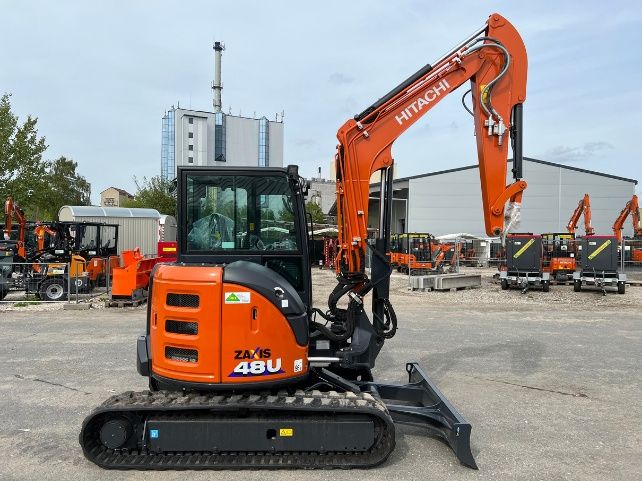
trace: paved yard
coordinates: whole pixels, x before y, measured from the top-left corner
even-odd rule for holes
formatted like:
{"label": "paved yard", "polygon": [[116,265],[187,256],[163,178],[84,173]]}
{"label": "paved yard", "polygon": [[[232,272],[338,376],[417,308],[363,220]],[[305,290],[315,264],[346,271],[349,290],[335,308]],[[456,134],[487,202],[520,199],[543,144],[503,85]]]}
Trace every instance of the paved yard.
{"label": "paved yard", "polygon": [[[383,381],[404,381],[404,362],[417,359],[437,384],[473,425],[472,446],[480,471],[473,471],[459,465],[447,446],[416,428],[398,427],[397,448],[387,463],[377,470],[341,472],[192,472],[188,479],[265,480],[336,480],[338,476],[349,476],[351,481],[380,479],[413,480],[517,479],[522,480],[609,480],[642,479],[641,402],[642,318],[639,288],[631,288],[625,296],[582,293],[578,298],[567,285],[569,301],[542,293],[503,293],[488,281],[481,290],[452,293],[408,293],[402,277],[396,277],[392,296],[400,322],[399,334],[387,343],[378,360],[376,375]],[[93,309],[88,311],[38,310],[28,308],[0,311],[0,409],[1,416],[0,447],[5,457],[0,468],[0,480],[166,480],[187,480],[185,473],[104,472],[83,458],[77,439],[83,417],[96,405],[115,392],[144,389],[147,383],[135,371],[135,339],[144,329],[145,309]],[[319,299],[332,285],[332,275],[324,271],[315,273]]]}

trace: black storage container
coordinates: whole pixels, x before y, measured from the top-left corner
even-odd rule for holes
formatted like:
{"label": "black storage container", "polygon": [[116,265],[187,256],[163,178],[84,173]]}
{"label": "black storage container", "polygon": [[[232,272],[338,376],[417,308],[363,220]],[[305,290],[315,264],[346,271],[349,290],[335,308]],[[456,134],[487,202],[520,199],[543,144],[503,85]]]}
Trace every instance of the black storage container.
{"label": "black storage container", "polygon": [[614,272],[618,270],[618,242],[616,236],[584,236],[581,242],[582,247],[581,258],[582,271],[594,272],[592,270],[599,271]]}
{"label": "black storage container", "polygon": [[540,235],[524,234],[515,234],[513,235],[508,235],[506,239],[506,257],[507,269],[508,273],[517,271],[524,272],[540,272],[542,269],[542,239]]}

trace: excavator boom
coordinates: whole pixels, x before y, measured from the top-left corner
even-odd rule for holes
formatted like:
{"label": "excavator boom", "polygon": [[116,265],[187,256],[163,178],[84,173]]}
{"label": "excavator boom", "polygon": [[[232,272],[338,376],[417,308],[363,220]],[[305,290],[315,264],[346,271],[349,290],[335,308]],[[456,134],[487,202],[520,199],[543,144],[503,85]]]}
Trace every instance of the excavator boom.
{"label": "excavator boom", "polygon": [[622,230],[627,218],[630,214],[632,222],[634,234],[635,238],[642,237],[642,226],[640,222],[640,209],[637,195],[634,194],[622,210],[616,219],[613,225],[613,231],[618,240],[621,241],[623,237]]}
{"label": "excavator boom", "polygon": [[[523,41],[513,26],[499,14],[492,14],[485,26],[433,64],[425,66],[386,95],[342,126],[337,133],[339,144],[336,156],[337,170],[337,215],[340,248],[338,269],[350,272],[362,272],[366,247],[369,191],[370,179],[375,172],[381,171],[382,193],[386,187],[387,176],[392,176],[392,146],[395,140],[444,98],[466,82],[471,81],[472,105],[477,145],[485,227],[489,235],[498,236],[505,232],[505,204],[510,201],[508,212],[514,219],[521,203],[522,193],[527,184],[522,179],[522,105],[526,97],[527,58]],[[512,139],[514,182],[506,186],[508,136]],[[381,203],[379,236],[386,237],[386,211]]]}
{"label": "excavator boom", "polygon": [[592,216],[590,204],[590,198],[587,192],[579,202],[578,205],[572,214],[567,224],[567,230],[570,234],[574,234],[578,226],[579,219],[584,215],[584,226],[586,235],[594,235],[594,229],[591,224]]}
{"label": "excavator boom", "polygon": [[4,209],[5,220],[4,233],[4,240],[10,240],[13,218],[15,217],[19,224],[17,247],[17,253],[19,256],[24,258],[26,255],[25,243],[26,227],[26,219],[24,215],[24,211],[14,201],[12,197],[8,197],[5,202]]}

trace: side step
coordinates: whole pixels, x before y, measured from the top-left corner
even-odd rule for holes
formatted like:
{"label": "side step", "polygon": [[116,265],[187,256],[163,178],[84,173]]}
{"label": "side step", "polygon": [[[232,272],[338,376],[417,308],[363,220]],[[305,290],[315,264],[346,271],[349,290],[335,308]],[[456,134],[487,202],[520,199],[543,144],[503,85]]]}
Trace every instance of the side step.
{"label": "side step", "polygon": [[446,441],[454,452],[459,461],[464,465],[474,469],[478,469],[470,447],[471,426],[416,363],[412,362],[405,365],[409,376],[409,383],[404,385],[366,383],[367,389],[374,397],[382,399],[395,422],[423,426]]}

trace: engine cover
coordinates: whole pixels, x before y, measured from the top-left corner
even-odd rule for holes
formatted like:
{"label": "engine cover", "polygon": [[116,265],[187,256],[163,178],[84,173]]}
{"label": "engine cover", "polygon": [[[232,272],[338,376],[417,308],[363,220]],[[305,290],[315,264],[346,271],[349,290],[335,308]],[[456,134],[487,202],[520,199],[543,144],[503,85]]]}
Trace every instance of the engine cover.
{"label": "engine cover", "polygon": [[[148,327],[148,342],[138,342],[139,360],[145,360],[151,368],[146,372],[166,387],[201,389],[227,389],[257,384],[278,385],[301,379],[308,374],[307,353],[308,319],[304,306],[295,290],[281,277],[263,266],[241,261],[225,266],[158,265],[151,285]],[[242,264],[231,268],[235,282],[227,282],[225,271],[236,264]],[[146,369],[139,370],[143,375]]]}

